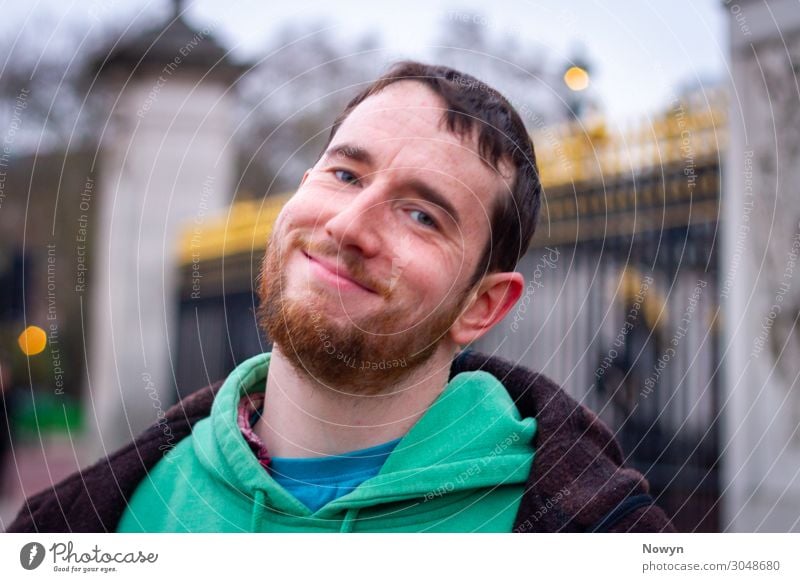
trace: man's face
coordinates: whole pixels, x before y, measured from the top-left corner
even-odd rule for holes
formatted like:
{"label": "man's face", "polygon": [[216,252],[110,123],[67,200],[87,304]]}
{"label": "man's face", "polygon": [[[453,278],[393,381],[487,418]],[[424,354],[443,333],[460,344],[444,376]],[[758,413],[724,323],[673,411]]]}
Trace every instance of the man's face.
{"label": "man's face", "polygon": [[463,141],[441,124],[445,103],[422,83],[401,80],[359,104],[344,121],[321,160],[304,176],[298,191],[282,209],[269,242],[261,276],[261,320],[271,338],[296,369],[337,390],[353,394],[378,394],[428,361],[445,342],[451,351],[456,345],[447,334],[471,297],[468,283],[490,233],[489,213],[496,195],[509,195],[511,176],[506,165],[503,178],[479,158],[475,133]]}

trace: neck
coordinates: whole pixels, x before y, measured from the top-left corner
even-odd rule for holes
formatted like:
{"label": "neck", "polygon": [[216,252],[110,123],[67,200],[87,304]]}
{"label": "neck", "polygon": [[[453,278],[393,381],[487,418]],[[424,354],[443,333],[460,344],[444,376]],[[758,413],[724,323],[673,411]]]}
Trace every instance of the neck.
{"label": "neck", "polygon": [[299,373],[289,362],[275,343],[270,361],[263,412],[254,429],[273,457],[313,457],[340,454],[373,446],[404,436],[442,392],[446,386],[454,353],[442,348],[423,365],[398,384],[386,387],[385,393],[377,396],[357,396],[346,394],[323,385],[307,375]]}

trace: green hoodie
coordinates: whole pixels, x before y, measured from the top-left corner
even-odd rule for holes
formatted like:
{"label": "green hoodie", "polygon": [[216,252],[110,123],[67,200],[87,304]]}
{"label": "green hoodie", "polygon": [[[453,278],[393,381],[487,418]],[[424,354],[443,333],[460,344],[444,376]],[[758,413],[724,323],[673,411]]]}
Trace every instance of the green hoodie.
{"label": "green hoodie", "polygon": [[535,418],[522,418],[504,386],[493,375],[483,371],[462,372],[453,378],[430,407],[399,442],[378,473],[347,494],[313,512],[284,489],[263,468],[247,444],[237,424],[237,406],[242,394],[265,390],[271,353],[263,353],[240,363],[228,377],[214,400],[210,416],[196,423],[191,436],[182,440],[158,462],[136,489],[117,529],[123,532],[510,532],[533,460],[533,440],[537,426]]}

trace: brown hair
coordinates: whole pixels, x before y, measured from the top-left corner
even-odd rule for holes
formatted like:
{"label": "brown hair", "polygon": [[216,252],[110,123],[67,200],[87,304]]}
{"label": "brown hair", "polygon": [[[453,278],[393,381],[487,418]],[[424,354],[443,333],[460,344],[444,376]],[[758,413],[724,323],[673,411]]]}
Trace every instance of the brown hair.
{"label": "brown hair", "polygon": [[445,101],[447,109],[445,118],[448,130],[460,136],[470,135],[475,123],[479,123],[478,140],[479,155],[497,172],[499,161],[508,160],[516,170],[510,196],[499,193],[489,214],[491,232],[468,288],[472,288],[487,273],[513,271],[521,257],[525,254],[534,233],[540,205],[541,185],[536,164],[533,143],[519,115],[514,108],[499,92],[469,75],[448,67],[433,65],[408,60],[395,63],[387,72],[364,89],[349,102],[342,113],[335,120],[323,152],[327,149],[345,119],[363,101],[393,83],[404,80],[414,80],[424,83]]}

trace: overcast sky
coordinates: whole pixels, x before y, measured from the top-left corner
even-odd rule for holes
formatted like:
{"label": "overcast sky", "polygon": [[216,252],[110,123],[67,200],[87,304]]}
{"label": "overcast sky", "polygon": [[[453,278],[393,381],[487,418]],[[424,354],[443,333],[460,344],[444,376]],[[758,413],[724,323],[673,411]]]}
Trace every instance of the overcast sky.
{"label": "overcast sky", "polygon": [[[261,55],[276,30],[287,21],[310,20],[329,26],[342,38],[374,31],[390,51],[400,56],[424,58],[443,16],[457,12],[476,12],[482,15],[489,34],[499,36],[513,34],[530,50],[544,50],[554,61],[570,59],[577,42],[583,45],[593,65],[592,89],[615,122],[631,121],[663,109],[682,85],[709,85],[727,79],[726,59],[727,43],[726,12],[720,0],[629,1],[617,0],[508,1],[462,0],[452,1],[410,0],[383,3],[348,0],[266,2],[262,0],[191,0],[185,3],[189,21],[198,26],[212,24],[215,34],[243,58]],[[165,15],[171,8],[166,0],[78,0],[0,1],[4,24],[0,26],[0,34],[16,33],[32,12],[35,17],[26,23],[32,27],[36,14],[47,13],[62,19],[62,27],[88,17],[98,28],[110,21],[124,22],[140,11]]]}
{"label": "overcast sky", "polygon": [[256,52],[263,46],[270,30],[283,21],[302,18],[311,13],[318,15],[343,35],[372,30],[379,31],[387,47],[405,55],[423,57],[427,47],[435,41],[435,34],[441,15],[459,11],[472,10],[484,15],[488,29],[493,35],[516,34],[525,46],[543,49],[555,59],[568,59],[576,42],[583,43],[594,65],[593,85],[607,112],[618,121],[634,118],[662,109],[680,84],[703,84],[725,80],[727,43],[725,12],[719,0],[669,1],[630,0],[504,1],[466,0],[439,2],[427,0],[406,0],[390,3],[403,8],[392,12],[375,9],[380,3],[343,0],[319,2],[266,2],[247,0],[233,2],[236,8],[222,9],[219,0],[201,0],[191,3],[191,15],[199,21],[217,18],[230,40],[240,45],[243,52]]}

